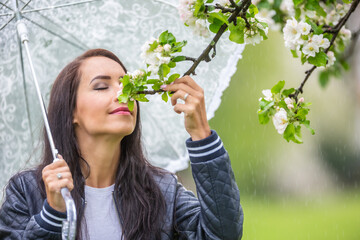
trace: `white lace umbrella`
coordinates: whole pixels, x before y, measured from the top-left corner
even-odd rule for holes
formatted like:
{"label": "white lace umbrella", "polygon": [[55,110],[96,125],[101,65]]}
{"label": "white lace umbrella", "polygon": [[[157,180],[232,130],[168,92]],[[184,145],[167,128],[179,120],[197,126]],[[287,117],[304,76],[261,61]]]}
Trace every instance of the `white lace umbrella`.
{"label": "white lace umbrella", "polygon": [[[75,1],[53,0],[18,0],[19,6],[23,13],[30,36],[30,47],[42,94],[47,102],[51,86],[57,75],[66,64],[89,48],[105,48],[115,53],[123,62],[129,71],[145,67],[140,58],[140,48],[147,39],[158,36],[163,30],[168,30],[174,34],[178,40],[188,39],[188,44],[183,50],[185,56],[198,57],[204,48],[212,40],[193,36],[190,29],[186,28],[180,20],[176,7],[178,1],[142,0],[117,0],[95,1],[88,3]],[[40,112],[26,59],[22,58],[16,33],[16,25],[10,10],[9,1],[1,0],[0,9],[0,141],[0,183],[2,187],[13,173],[26,166],[26,162],[31,155],[34,162],[38,161],[39,152],[34,153],[33,149],[39,149],[39,133],[42,126]],[[159,96],[150,96],[150,103],[141,104],[144,143],[150,160],[154,164],[174,172],[187,168],[188,164],[188,157],[184,141],[189,137],[183,126],[183,116],[178,115],[173,111],[170,103],[164,103]],[[212,118],[220,103],[222,93],[228,85],[231,77],[235,71],[237,62],[244,48],[232,43],[225,38],[219,41],[217,48],[217,56],[209,64],[201,63],[197,69],[195,79],[205,90],[208,119]],[[187,70],[191,63],[178,63],[177,71],[181,74]],[[70,7],[64,7],[68,4],[74,4]],[[58,8],[51,7],[59,5],[63,6]]]}

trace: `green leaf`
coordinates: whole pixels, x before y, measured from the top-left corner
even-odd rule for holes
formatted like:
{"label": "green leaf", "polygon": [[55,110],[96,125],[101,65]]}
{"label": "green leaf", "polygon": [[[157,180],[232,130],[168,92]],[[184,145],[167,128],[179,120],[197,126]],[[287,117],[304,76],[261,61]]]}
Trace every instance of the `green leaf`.
{"label": "green leaf", "polygon": [[130,83],[126,85],[125,85],[123,89],[122,88],[122,92],[126,94],[130,94],[132,89],[133,89],[133,85]]}
{"label": "green leaf", "polygon": [[293,0],[294,6],[297,6],[303,2],[305,0]]}
{"label": "green leaf", "polygon": [[285,81],[283,80],[281,81],[280,81],[274,86],[273,87],[271,90],[272,93],[275,94],[280,93],[280,92],[284,86],[285,85]]}
{"label": "green leaf", "polygon": [[166,31],[162,32],[159,37],[159,43],[162,45],[164,45],[168,42],[169,34],[167,29]]}
{"label": "green leaf", "polygon": [[265,112],[266,111],[270,109],[270,108],[274,106],[275,102],[273,101],[269,102],[271,101],[265,101],[267,100],[263,99],[259,102],[260,108],[261,110]]}
{"label": "green leaf", "polygon": [[120,80],[120,81],[123,85],[123,86],[127,85],[130,81],[129,75],[124,75]]}
{"label": "green leaf", "polygon": [[311,24],[311,27],[315,34],[319,35],[323,33],[323,31],[322,27],[319,26],[315,23],[309,18],[307,18],[305,22],[309,24],[310,26]]}
{"label": "green leaf", "polygon": [[287,97],[294,92],[295,92],[295,89],[293,88],[289,88],[291,89],[285,89],[282,91],[282,95],[283,95]]}
{"label": "green leaf", "polygon": [[291,52],[294,58],[298,58],[298,55],[296,50],[291,50]]}
{"label": "green leaf", "polygon": [[321,87],[325,88],[328,83],[330,78],[330,72],[328,71],[322,71],[321,73],[320,71],[319,78],[319,82],[321,86]]}
{"label": "green leaf", "polygon": [[171,45],[172,44],[176,42],[176,40],[175,36],[171,33],[169,31],[168,36],[168,38],[167,43]]}
{"label": "green leaf", "polygon": [[154,84],[159,82],[161,80],[157,79],[148,79],[146,83],[149,84]]}
{"label": "green leaf", "polygon": [[302,51],[301,53],[301,63],[304,64],[307,60],[306,56]]}
{"label": "green leaf", "polygon": [[162,95],[162,100],[166,102],[168,101],[168,97],[167,92],[164,92]]}
{"label": "green leaf", "polygon": [[171,60],[168,64],[169,67],[172,68],[176,67],[176,63],[172,61]]}
{"label": "green leaf", "polygon": [[184,47],[187,43],[187,42],[185,39],[184,41],[175,43],[171,50],[174,54],[176,52],[180,52],[182,51],[182,47]]}
{"label": "green leaf", "polygon": [[172,74],[168,79],[166,82],[166,84],[169,84],[176,80],[176,79],[180,77],[180,74],[176,73],[174,74]]}
{"label": "green leaf", "polygon": [[301,133],[301,127],[300,125],[296,127],[295,130],[294,139],[292,139],[294,142],[299,144],[303,143]]}
{"label": "green leaf", "polygon": [[288,142],[289,142],[289,141],[294,139],[295,129],[294,125],[292,123],[288,124],[288,125],[283,134],[284,139]]}
{"label": "green leaf", "polygon": [[251,17],[255,17],[255,16],[259,11],[257,7],[253,4],[252,3],[249,7],[248,11],[249,11]]}
{"label": "green leaf", "polygon": [[134,101],[128,101],[128,107],[130,111],[133,111],[134,107]]}
{"label": "green leaf", "polygon": [[217,12],[213,12],[209,14],[209,16],[215,19],[217,19],[221,21],[222,23],[226,23],[228,25],[229,23],[227,18],[223,13]]}
{"label": "green leaf", "polygon": [[304,121],[301,123],[307,128],[308,128],[311,134],[314,135],[315,133],[314,128],[313,130],[310,126],[310,121],[308,120]]}
{"label": "green leaf", "polygon": [[244,34],[245,22],[241,17],[242,21],[238,18],[237,25],[235,26],[232,21],[229,25],[230,34],[229,37],[230,40],[236,43],[243,44],[244,42]]}
{"label": "green leaf", "polygon": [[161,64],[159,68],[159,75],[164,77],[168,76],[167,75],[170,71],[170,67],[166,64]]}
{"label": "green leaf", "polygon": [[296,117],[301,121],[306,120],[306,117],[309,111],[308,109],[300,108],[297,112]]}
{"label": "green leaf", "polygon": [[152,87],[152,89],[156,91],[159,90],[162,84],[163,83],[155,83]]}
{"label": "green leaf", "polygon": [[124,94],[121,94],[118,98],[118,99],[120,103],[124,103],[128,102],[128,97],[129,99],[128,95],[123,93]]}
{"label": "green leaf", "polygon": [[186,60],[186,57],[184,56],[177,56],[173,58],[172,61],[173,62],[178,62]]}
{"label": "green leaf", "polygon": [[317,53],[316,53],[315,57],[309,57],[308,60],[309,63],[314,65],[318,67],[323,66],[325,67],[327,62],[328,58],[327,54],[321,51]]}
{"label": "green leaf", "polygon": [[159,44],[158,45],[158,41],[154,41],[152,44],[148,44],[150,45],[150,47],[149,51],[154,51],[152,50],[156,49]]}
{"label": "green leaf", "polygon": [[258,113],[258,117],[260,125],[261,124],[267,124],[269,121],[270,120],[269,115],[269,111],[260,111],[259,109]]}
{"label": "green leaf", "polygon": [[217,19],[214,19],[212,23],[209,26],[210,31],[214,33],[217,33],[223,24],[223,22]]}
{"label": "green leaf", "polygon": [[193,15],[196,17],[198,17],[199,13],[203,12],[205,10],[205,6],[203,0],[197,0],[194,6],[194,10]]}

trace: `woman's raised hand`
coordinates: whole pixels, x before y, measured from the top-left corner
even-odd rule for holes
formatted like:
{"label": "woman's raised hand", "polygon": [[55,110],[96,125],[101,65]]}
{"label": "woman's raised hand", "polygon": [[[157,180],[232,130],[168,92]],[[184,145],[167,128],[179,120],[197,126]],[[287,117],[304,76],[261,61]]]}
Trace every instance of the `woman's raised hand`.
{"label": "woman's raised hand", "polygon": [[72,175],[69,168],[67,164],[61,155],[58,155],[59,159],[58,161],[52,163],[45,167],[42,171],[42,178],[44,182],[46,191],[47,199],[48,202],[51,207],[60,212],[66,212],[66,207],[65,202],[61,194],[61,189],[65,187],[71,191],[74,187],[73,182]]}
{"label": "woman's raised hand", "polygon": [[[185,127],[187,131],[190,135],[193,141],[200,140],[207,137],[211,134],[210,128],[207,120],[205,104],[204,93],[203,89],[189,76],[185,76],[176,80],[170,85],[162,86],[163,90],[175,92],[174,93],[171,98],[171,102],[174,107],[174,111],[179,114],[183,112],[185,116]],[[186,103],[178,103],[176,99],[182,99]]]}

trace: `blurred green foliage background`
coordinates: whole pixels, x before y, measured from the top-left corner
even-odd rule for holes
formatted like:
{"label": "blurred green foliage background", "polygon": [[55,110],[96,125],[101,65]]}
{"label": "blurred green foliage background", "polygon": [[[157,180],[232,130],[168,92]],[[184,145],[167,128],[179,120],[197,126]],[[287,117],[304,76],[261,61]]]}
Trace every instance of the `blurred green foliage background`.
{"label": "blurred green foliage background", "polygon": [[[240,189],[241,201],[245,215],[243,240],[266,239],[327,239],[342,239],[351,240],[360,239],[360,168],[359,133],[355,133],[356,125],[356,114],[359,110],[355,88],[356,81],[348,74],[342,79],[333,79],[324,90],[319,86],[317,72],[314,73],[305,86],[303,96],[305,100],[313,103],[309,117],[312,126],[316,132],[315,136],[310,135],[307,129],[302,129],[304,144],[287,143],[276,131],[272,123],[263,126],[258,123],[257,115],[258,103],[262,90],[271,88],[277,81],[286,80],[285,88],[298,87],[305,76],[304,72],[310,66],[302,66],[299,59],[293,59],[289,50],[285,48],[281,34],[272,32],[267,40],[256,46],[246,46],[243,57],[238,63],[238,69],[232,78],[230,85],[224,92],[221,105],[210,122],[211,127],[216,130],[221,137],[230,156],[237,183]],[[190,169],[178,173],[185,186],[195,191]]]}

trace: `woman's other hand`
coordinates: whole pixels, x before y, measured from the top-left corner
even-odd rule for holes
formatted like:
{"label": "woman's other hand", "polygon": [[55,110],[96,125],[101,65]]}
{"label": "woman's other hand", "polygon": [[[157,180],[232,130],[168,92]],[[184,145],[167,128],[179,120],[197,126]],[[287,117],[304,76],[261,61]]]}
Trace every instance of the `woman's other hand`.
{"label": "woman's other hand", "polygon": [[42,178],[44,182],[47,196],[47,201],[51,207],[60,212],[66,212],[66,207],[65,202],[61,194],[61,189],[66,187],[71,191],[74,187],[73,182],[72,175],[69,168],[67,164],[61,155],[58,155],[59,159],[58,161],[52,163],[45,167],[42,171]]}
{"label": "woman's other hand", "polygon": [[[174,111],[179,114],[183,112],[185,116],[185,127],[187,131],[190,135],[193,141],[200,140],[205,138],[211,135],[210,127],[207,120],[205,104],[204,93],[203,89],[189,76],[185,76],[176,80],[170,85],[162,86],[162,90],[169,91],[175,92],[174,93],[171,98],[171,102],[174,107]],[[177,100],[182,99],[186,103],[178,103]]]}

